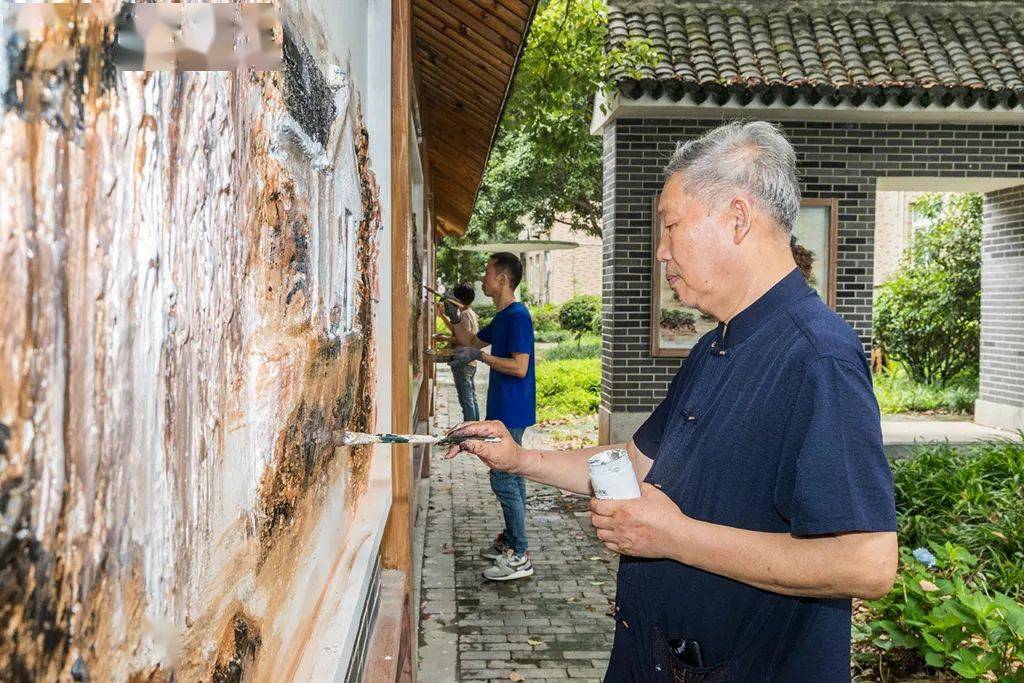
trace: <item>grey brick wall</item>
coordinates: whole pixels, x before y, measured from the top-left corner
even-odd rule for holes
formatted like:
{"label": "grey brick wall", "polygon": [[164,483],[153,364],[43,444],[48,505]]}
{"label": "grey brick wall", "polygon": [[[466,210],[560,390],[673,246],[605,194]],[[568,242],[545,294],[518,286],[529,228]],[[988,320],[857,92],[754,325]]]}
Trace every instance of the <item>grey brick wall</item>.
{"label": "grey brick wall", "polygon": [[1005,405],[1024,407],[1024,185],[985,194],[982,254],[982,293],[981,376],[979,386],[979,399]]}
{"label": "grey brick wall", "polygon": [[[1024,126],[1006,125],[817,122],[778,122],[796,148],[803,195],[807,198],[838,198],[837,311],[856,329],[868,353],[870,348],[875,194],[879,176],[1005,178],[1024,176]],[[662,169],[678,141],[694,137],[719,124],[720,120],[646,118],[611,121],[604,130],[604,335],[602,351],[602,407],[613,412],[638,412],[652,409],[663,395],[681,359],[651,357],[649,331],[651,279],[650,252],[652,218],[651,201],[663,184]]]}

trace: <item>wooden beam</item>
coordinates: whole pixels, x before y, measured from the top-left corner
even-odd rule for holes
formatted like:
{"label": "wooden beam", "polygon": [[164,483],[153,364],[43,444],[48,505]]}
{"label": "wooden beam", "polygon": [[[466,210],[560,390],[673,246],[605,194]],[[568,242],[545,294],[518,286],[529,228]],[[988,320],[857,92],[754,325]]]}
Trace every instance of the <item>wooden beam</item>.
{"label": "wooden beam", "polygon": [[[411,427],[410,408],[411,367],[410,360],[409,300],[411,285],[409,243],[410,237],[411,203],[410,150],[411,60],[410,0],[392,0],[391,137],[391,297],[391,347],[392,379],[391,386],[392,432],[408,433]],[[409,521],[411,474],[411,456],[408,445],[394,444],[392,448],[392,505],[382,543],[382,564],[384,568],[402,571],[406,576],[406,594],[411,587],[411,567],[412,531]]]}
{"label": "wooden beam", "polygon": [[448,84],[443,81],[443,77],[439,77],[426,69],[420,69],[419,76],[424,87],[433,91],[435,95],[443,97],[450,101],[457,110],[462,109],[473,112],[484,121],[490,121],[492,128],[498,117],[499,106],[482,102],[478,102],[454,85]]}
{"label": "wooden beam", "polygon": [[463,33],[474,32],[493,45],[495,49],[501,50],[513,56],[517,54],[521,33],[510,29],[506,26],[494,27],[460,8],[450,0],[441,3],[434,0],[417,0],[417,2],[429,2],[431,6],[446,17],[445,21]]}
{"label": "wooden beam", "polygon": [[367,649],[361,680],[366,681],[397,681],[402,663],[402,640],[407,611],[408,597],[405,590],[408,579],[405,573],[395,570],[383,570],[381,575],[378,614],[372,630],[372,636]]}
{"label": "wooden beam", "polygon": [[435,82],[446,86],[448,90],[469,101],[474,102],[493,110],[493,118],[496,119],[504,97],[505,92],[479,84],[467,76],[460,77],[460,74],[448,71],[445,66],[425,60],[419,63],[419,73],[425,76],[431,76]]}
{"label": "wooden beam", "polygon": [[494,6],[500,6],[506,8],[507,11],[525,20],[529,20],[534,2],[522,0],[473,0],[475,4],[487,8]]}
{"label": "wooden beam", "polygon": [[506,24],[518,31],[521,36],[526,28],[529,11],[520,3],[511,4],[497,0],[458,0],[467,8],[474,8],[478,12],[485,12],[500,19]]}
{"label": "wooden beam", "polygon": [[445,220],[460,226],[464,226],[468,224],[470,213],[462,207],[441,204],[438,208],[438,213],[439,217],[443,217]]}
{"label": "wooden beam", "polygon": [[482,178],[484,171],[484,165],[482,159],[471,159],[462,155],[457,143],[446,138],[433,139],[435,157],[431,171],[435,174],[435,198],[439,195],[444,196],[449,186],[453,186],[462,188],[471,194],[475,194]]}
{"label": "wooden beam", "polygon": [[434,137],[431,141],[436,155],[434,169],[440,171],[445,174],[452,170],[451,178],[474,193],[485,169],[486,148],[476,142],[469,142],[464,146],[460,145],[458,139],[442,135]]}
{"label": "wooden beam", "polygon": [[446,0],[447,10],[450,14],[457,10],[459,16],[469,17],[499,34],[514,44],[518,44],[522,39],[525,26],[525,20],[520,19],[506,10],[499,15],[498,4],[489,9],[482,8],[470,0]]}
{"label": "wooden beam", "polygon": [[508,80],[494,71],[477,62],[468,62],[448,50],[421,40],[414,40],[414,49],[416,70],[427,64],[443,69],[448,73],[467,78],[480,87],[495,92],[503,93]]}
{"label": "wooden beam", "polygon": [[[445,60],[447,64],[459,64],[464,70],[478,73],[478,80],[489,83],[496,88],[504,88],[508,80],[508,68],[503,66],[499,68],[487,61],[477,58],[458,46],[448,41],[440,41],[422,31],[417,30],[414,34],[414,49],[419,53],[424,52],[430,55],[434,62]],[[421,58],[417,57],[417,64]]]}
{"label": "wooden beam", "polygon": [[429,2],[415,4],[413,15],[417,21],[430,27],[432,31],[443,40],[454,41],[464,46],[477,56],[493,62],[497,67],[504,65],[507,69],[511,70],[515,64],[515,51],[506,51],[475,31],[472,31]]}
{"label": "wooden beam", "polygon": [[434,185],[436,196],[442,207],[458,207],[460,212],[468,214],[473,208],[473,197],[476,193],[476,187],[468,185],[473,181],[478,187],[480,180],[480,174],[476,173],[476,179],[467,181],[457,178],[455,173],[445,172],[440,168],[434,168]]}
{"label": "wooden beam", "polygon": [[482,70],[503,83],[507,83],[511,68],[497,60],[491,55],[483,56],[474,52],[474,48],[469,48],[459,40],[442,33],[429,23],[429,19],[416,18],[417,28],[415,34],[415,44],[425,46],[445,52],[469,68]]}
{"label": "wooden beam", "polygon": [[[462,222],[467,221],[472,210],[471,200],[472,195],[463,191],[457,192],[442,192],[438,198],[437,207],[438,211],[450,217],[454,215],[460,217]],[[438,186],[444,189],[439,181]]]}
{"label": "wooden beam", "polygon": [[461,108],[454,103],[443,93],[425,91],[422,97],[425,119],[435,116],[464,119],[470,118],[483,129],[494,129],[494,116],[485,116],[473,110]]}
{"label": "wooden beam", "polygon": [[460,116],[449,113],[441,113],[431,110],[424,120],[424,138],[440,138],[458,141],[463,145],[485,150],[494,126],[484,126],[476,119],[464,116]]}

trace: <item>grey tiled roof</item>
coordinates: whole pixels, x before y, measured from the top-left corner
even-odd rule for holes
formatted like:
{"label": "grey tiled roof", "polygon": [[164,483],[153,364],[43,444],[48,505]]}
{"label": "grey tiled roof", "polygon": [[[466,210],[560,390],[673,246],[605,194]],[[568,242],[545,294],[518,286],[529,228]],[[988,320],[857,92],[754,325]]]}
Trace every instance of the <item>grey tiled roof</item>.
{"label": "grey tiled roof", "polygon": [[1024,11],[1002,4],[972,11],[962,6],[934,7],[887,2],[881,10],[868,0],[858,6],[798,3],[763,5],[748,2],[740,5],[684,3],[634,4],[623,1],[609,8],[606,48],[622,47],[629,38],[647,38],[659,57],[655,67],[623,68],[612,74],[621,94],[632,99],[645,94],[677,100],[688,94],[699,101],[725,102],[734,95],[741,105],[755,100],[793,104],[800,101],[859,104],[888,102],[950,105],[955,102],[968,106],[979,102],[988,107],[1024,107]]}

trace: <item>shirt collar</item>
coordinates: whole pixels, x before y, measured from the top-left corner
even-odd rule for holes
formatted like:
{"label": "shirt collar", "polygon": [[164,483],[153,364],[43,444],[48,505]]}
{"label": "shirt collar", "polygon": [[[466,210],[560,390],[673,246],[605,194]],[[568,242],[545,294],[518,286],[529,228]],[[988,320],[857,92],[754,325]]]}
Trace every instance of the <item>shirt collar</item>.
{"label": "shirt collar", "polygon": [[[722,349],[734,347],[752,334],[768,320],[791,303],[813,292],[799,268],[794,268],[759,298],[732,318],[727,329],[725,323],[719,323],[715,346]],[[725,333],[724,344],[721,338]]]}

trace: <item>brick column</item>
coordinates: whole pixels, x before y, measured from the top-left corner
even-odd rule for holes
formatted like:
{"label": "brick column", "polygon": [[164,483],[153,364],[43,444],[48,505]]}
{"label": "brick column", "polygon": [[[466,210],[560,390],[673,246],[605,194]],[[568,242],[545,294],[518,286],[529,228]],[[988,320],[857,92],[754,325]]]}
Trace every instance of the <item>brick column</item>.
{"label": "brick column", "polygon": [[975,421],[983,425],[1014,430],[1024,428],[1024,184],[986,194],[984,198],[982,264],[982,299],[979,397],[975,405]]}

